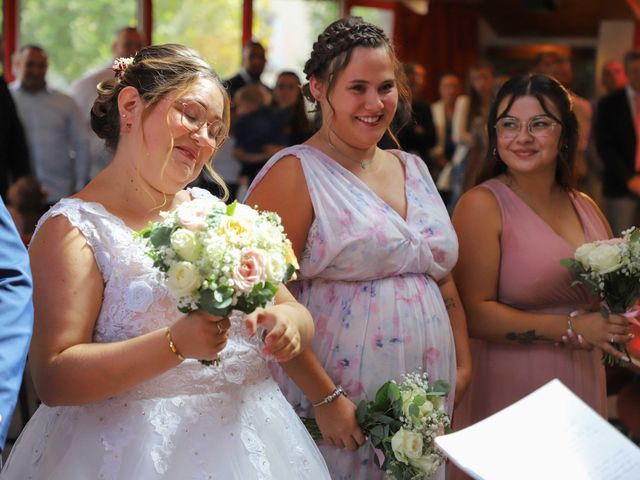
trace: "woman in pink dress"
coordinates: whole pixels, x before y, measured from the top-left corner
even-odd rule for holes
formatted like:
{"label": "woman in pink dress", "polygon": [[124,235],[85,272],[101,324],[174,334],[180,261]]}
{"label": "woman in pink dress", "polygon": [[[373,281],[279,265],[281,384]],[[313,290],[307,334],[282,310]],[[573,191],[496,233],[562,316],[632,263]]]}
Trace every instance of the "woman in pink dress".
{"label": "woman in pink dress", "polygon": [[580,244],[609,238],[611,233],[605,218],[591,198],[573,188],[574,161],[578,135],[577,124],[568,92],[553,78],[541,74],[515,77],[502,87],[490,112],[488,123],[489,151],[480,185],[463,195],[452,218],[460,240],[460,256],[454,274],[469,320],[470,335],[477,339],[472,344],[474,375],[467,395],[456,414],[456,429],[477,422],[518,400],[554,378],[559,379],[601,415],[606,416],[604,369],[600,359],[603,350],[621,357],[609,342],[627,342],[629,330],[627,319],[612,314],[608,321],[592,309],[594,300],[584,288],[571,286],[573,274],[559,263],[562,258],[571,258]]}
{"label": "woman in pink dress", "polygon": [[[322,127],[308,142],[281,151],[266,164],[250,189],[247,204],[278,212],[300,261],[300,278],[295,297],[311,311],[317,327],[311,349],[305,349],[300,360],[282,365],[291,379],[280,374],[279,382],[290,403],[304,416],[315,416],[326,442],[320,447],[334,479],[370,480],[381,479],[385,473],[373,464],[372,450],[366,445],[355,420],[355,404],[361,399],[373,399],[377,389],[385,382],[421,368],[429,373],[432,380],[443,379],[453,386],[447,405],[451,412],[454,387],[457,394],[463,390],[470,375],[469,359],[465,319],[450,272],[457,258],[457,243],[453,227],[425,164],[419,157],[397,150],[382,150],[376,146],[394,118],[398,101],[408,101],[401,67],[385,34],[380,28],[353,17],[334,22],[319,36],[304,70],[309,81],[305,94],[321,109]],[[349,398],[339,395],[338,384],[348,393]],[[442,467],[434,478],[445,476]]]}

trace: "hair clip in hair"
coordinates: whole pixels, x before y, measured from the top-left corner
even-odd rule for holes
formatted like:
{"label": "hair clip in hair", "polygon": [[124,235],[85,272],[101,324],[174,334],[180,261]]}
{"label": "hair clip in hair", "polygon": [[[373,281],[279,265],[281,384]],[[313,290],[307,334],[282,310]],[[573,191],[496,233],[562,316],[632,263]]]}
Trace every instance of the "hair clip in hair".
{"label": "hair clip in hair", "polygon": [[115,73],[115,78],[119,79],[123,78],[128,67],[133,64],[135,58],[131,57],[120,57],[115,59],[113,64],[112,69]]}

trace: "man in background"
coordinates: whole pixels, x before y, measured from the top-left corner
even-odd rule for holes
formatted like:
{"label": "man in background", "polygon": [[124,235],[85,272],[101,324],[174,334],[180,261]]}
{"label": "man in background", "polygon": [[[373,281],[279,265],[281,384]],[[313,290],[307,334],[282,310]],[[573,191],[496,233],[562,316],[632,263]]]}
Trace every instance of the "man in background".
{"label": "man in background", "polygon": [[88,182],[89,164],[88,144],[85,125],[74,101],[67,95],[48,87],[46,83],[46,75],[48,68],[48,58],[44,49],[36,45],[25,45],[14,55],[14,70],[17,80],[9,86],[27,137],[32,165],[37,180],[42,184],[48,195],[47,202],[51,204],[80,190]]}
{"label": "man in background", "polygon": [[610,60],[603,65],[601,77],[602,85],[605,91],[605,95],[609,95],[617,90],[624,89],[628,82],[628,80],[622,63],[616,60]]}
{"label": "man in background", "polygon": [[[2,72],[0,75],[0,196],[6,200],[6,196],[9,186],[20,177],[29,175],[30,169],[27,144],[22,125],[19,118],[12,98]],[[4,51],[2,36],[0,38],[0,52]]]}
{"label": "man in background", "polygon": [[603,165],[603,191],[605,202],[605,212],[615,236],[634,224],[637,217],[640,191],[640,50],[627,52],[624,59],[624,67],[629,83],[624,89],[619,89],[601,99],[598,104],[595,125],[596,146]]}
{"label": "man in background", "polygon": [[[75,100],[86,123],[86,129],[88,133],[91,162],[89,177],[93,179],[111,160],[113,155],[104,148],[104,140],[100,139],[92,130],[90,126],[90,112],[97,95],[97,85],[104,81],[114,78],[114,73],[112,69],[113,61],[89,72],[82,77],[73,82],[69,90],[69,95]],[[124,27],[117,31],[115,40],[112,45],[113,59],[121,57],[133,57],[143,46],[143,39],[141,34],[135,27]]]}
{"label": "man in background", "polygon": [[262,84],[261,77],[267,62],[265,49],[259,41],[251,40],[244,45],[242,51],[242,66],[236,75],[224,81],[223,83],[229,94],[230,98],[234,98],[236,92],[244,86],[254,83]]}

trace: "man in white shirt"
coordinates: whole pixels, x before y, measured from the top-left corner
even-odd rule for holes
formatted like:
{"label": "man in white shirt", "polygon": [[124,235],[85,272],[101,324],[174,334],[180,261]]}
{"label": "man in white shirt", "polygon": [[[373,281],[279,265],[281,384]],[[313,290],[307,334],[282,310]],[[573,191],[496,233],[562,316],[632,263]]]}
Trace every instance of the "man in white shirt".
{"label": "man in white shirt", "polygon": [[[112,61],[109,64],[87,72],[84,76],[73,82],[69,90],[69,94],[76,102],[86,123],[86,128],[88,132],[91,160],[89,176],[93,178],[111,161],[112,153],[107,151],[104,146],[104,141],[93,132],[90,126],[90,112],[97,95],[97,85],[104,81],[114,78],[114,73],[112,69]],[[143,46],[143,39],[141,34],[135,27],[124,27],[117,31],[115,42],[111,45],[114,58],[134,56]]]}
{"label": "man in white shirt", "polygon": [[89,158],[86,129],[75,102],[66,94],[50,88],[46,85],[46,75],[48,67],[48,57],[43,48],[36,45],[25,45],[14,56],[14,70],[17,80],[9,86],[18,112],[24,126],[29,148],[33,170],[38,180],[48,192],[47,202],[51,204],[76,192],[88,182]]}

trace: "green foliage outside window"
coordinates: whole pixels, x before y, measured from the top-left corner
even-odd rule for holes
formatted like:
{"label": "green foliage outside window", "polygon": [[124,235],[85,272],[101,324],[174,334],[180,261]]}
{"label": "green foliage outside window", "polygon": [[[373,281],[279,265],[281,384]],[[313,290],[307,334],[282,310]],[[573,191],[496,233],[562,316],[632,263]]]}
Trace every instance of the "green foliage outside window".
{"label": "green foliage outside window", "polygon": [[49,58],[48,80],[50,84],[63,88],[90,69],[108,64],[112,57],[111,46],[114,40],[115,32],[124,26],[136,26],[137,4],[136,0],[60,0],[20,0],[20,36],[19,45],[38,44],[48,52]]}
{"label": "green foliage outside window", "polygon": [[221,77],[225,78],[234,74],[239,68],[241,61],[242,15],[242,1],[236,0],[154,0],[154,24],[153,39],[154,43],[180,43],[195,49],[210,63]]}

